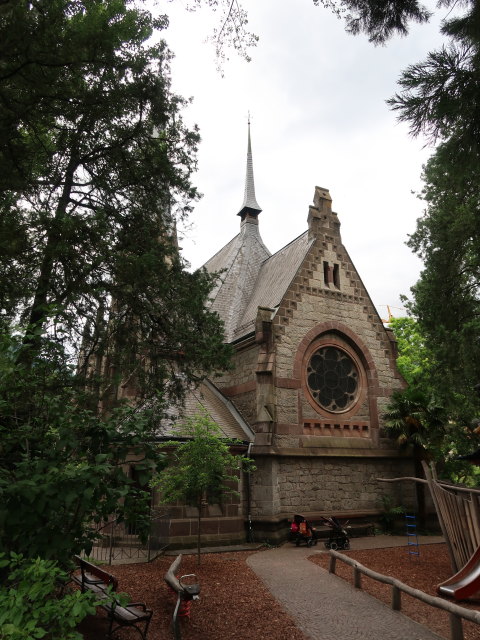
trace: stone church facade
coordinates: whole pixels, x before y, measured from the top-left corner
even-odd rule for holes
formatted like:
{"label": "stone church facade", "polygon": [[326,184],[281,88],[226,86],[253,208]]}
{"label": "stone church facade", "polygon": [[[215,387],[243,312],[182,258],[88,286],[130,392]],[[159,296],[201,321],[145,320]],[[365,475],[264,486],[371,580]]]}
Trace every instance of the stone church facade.
{"label": "stone church facade", "polygon": [[[308,207],[307,230],[272,256],[260,236],[261,210],[256,200],[249,131],[244,203],[239,212],[240,232],[204,265],[209,272],[222,272],[212,296],[212,307],[224,321],[226,339],[235,350],[233,369],[215,380],[216,389],[237,408],[252,433],[249,449],[257,468],[244,489],[244,501],[238,505],[243,517],[252,521],[255,539],[279,540],[286,534],[289,518],[297,512],[314,520],[321,515],[350,518],[363,517],[370,518],[379,513],[379,498],[386,493],[395,492],[395,485],[380,483],[376,478],[414,475],[412,461],[382,434],[383,414],[392,392],[405,386],[395,366],[396,345],[391,331],[385,328],[342,242],[338,217],[332,208],[332,199],[327,189],[316,187],[312,205]],[[412,498],[404,495],[403,503]]]}

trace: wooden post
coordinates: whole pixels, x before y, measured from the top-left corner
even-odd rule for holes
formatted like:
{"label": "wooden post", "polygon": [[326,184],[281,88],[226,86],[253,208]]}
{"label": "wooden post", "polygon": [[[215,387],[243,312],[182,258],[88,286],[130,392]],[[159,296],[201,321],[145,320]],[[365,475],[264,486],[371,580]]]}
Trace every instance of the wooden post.
{"label": "wooden post", "polygon": [[453,613],[450,613],[450,636],[451,640],[464,640],[462,621],[462,619],[458,616]]}
{"label": "wooden post", "polygon": [[392,610],[399,611],[401,610],[401,591],[396,585],[392,584],[392,595],[391,606]]}
{"label": "wooden post", "polygon": [[354,573],[354,584],[355,588],[361,589],[361,571],[355,566],[353,567]]}
{"label": "wooden post", "polygon": [[331,553],[330,557],[329,568],[329,573],[331,573],[335,574],[336,568],[336,559]]}
{"label": "wooden post", "polygon": [[459,569],[452,544],[451,536],[449,536],[445,523],[444,512],[439,502],[436,490],[436,478],[432,476],[430,468],[425,461],[422,461],[422,465],[429,488],[443,536],[444,536],[453,572],[456,573]]}

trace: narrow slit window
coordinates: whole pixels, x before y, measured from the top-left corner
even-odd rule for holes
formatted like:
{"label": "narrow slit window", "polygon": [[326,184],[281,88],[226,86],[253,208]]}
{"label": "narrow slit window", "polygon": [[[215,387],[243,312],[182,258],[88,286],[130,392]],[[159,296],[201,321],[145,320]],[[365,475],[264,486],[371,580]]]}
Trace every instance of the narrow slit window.
{"label": "narrow slit window", "polygon": [[340,275],[339,264],[334,264],[333,271],[333,280],[334,286],[338,289],[340,289]]}
{"label": "narrow slit window", "polygon": [[329,286],[329,265],[327,261],[325,261],[323,262],[324,282],[325,286]]}

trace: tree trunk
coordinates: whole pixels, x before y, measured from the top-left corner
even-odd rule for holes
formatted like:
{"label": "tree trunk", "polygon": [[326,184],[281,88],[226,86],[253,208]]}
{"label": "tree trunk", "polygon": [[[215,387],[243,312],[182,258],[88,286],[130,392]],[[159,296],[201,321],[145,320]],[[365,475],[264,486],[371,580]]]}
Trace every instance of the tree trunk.
{"label": "tree trunk", "polygon": [[199,503],[198,508],[197,534],[197,565],[200,566],[201,562],[201,517],[203,505],[202,499]]}
{"label": "tree trunk", "polygon": [[30,310],[27,333],[22,344],[29,347],[27,351],[27,361],[32,363],[33,357],[40,347],[41,341],[41,331],[46,322],[46,312],[49,301],[49,294],[52,290],[52,278],[55,262],[58,256],[58,244],[62,241],[63,223],[67,213],[67,208],[70,198],[75,173],[78,167],[78,161],[76,154],[72,154],[65,172],[65,179],[61,195],[58,201],[51,227],[48,233],[44,252],[34,297]]}

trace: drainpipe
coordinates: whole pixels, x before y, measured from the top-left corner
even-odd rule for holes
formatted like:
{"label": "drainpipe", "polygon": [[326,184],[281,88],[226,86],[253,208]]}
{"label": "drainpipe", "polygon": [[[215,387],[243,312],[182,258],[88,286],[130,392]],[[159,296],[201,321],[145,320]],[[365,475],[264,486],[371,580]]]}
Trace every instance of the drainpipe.
{"label": "drainpipe", "polygon": [[[248,523],[247,534],[247,542],[254,542],[254,538],[252,525],[251,514],[251,490],[250,473],[246,473],[246,482],[247,504],[247,519]],[[246,455],[249,459],[252,446],[251,441],[248,446]]]}

